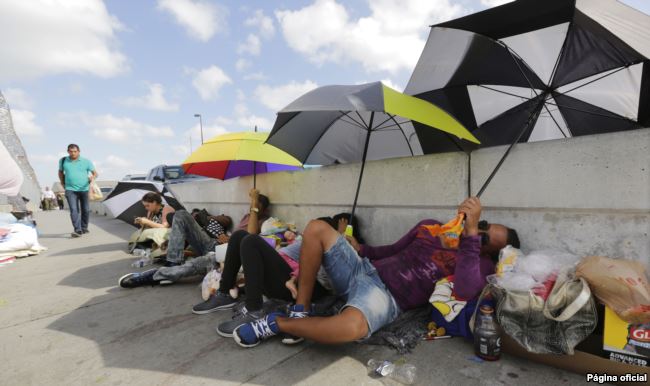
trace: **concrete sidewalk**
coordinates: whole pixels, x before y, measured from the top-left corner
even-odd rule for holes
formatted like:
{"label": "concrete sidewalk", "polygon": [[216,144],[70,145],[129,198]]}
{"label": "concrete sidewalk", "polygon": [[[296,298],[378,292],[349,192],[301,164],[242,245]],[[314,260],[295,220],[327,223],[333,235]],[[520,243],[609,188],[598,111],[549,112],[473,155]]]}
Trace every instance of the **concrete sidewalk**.
{"label": "concrete sidewalk", "polygon": [[[328,347],[309,343],[288,348],[275,339],[252,349],[242,349],[231,340],[219,337],[214,329],[218,322],[231,318],[229,311],[199,316],[191,314],[191,306],[201,300],[197,283],[176,284],[172,286],[126,290],[116,287],[118,278],[130,270],[134,258],[125,253],[126,237],[135,229],[121,222],[102,216],[92,216],[90,233],[77,240],[68,238],[71,228],[67,212],[56,211],[37,214],[42,244],[50,249],[41,255],[22,259],[0,270],[0,385],[166,385],[251,384],[277,385],[296,384],[326,384],[330,385],[383,384],[366,375],[365,364],[369,358],[400,359],[399,355],[388,348],[356,344]],[[474,363],[471,343],[459,339],[422,342],[406,359],[418,367],[418,385],[474,385],[583,384],[584,377],[505,355],[498,363]]]}

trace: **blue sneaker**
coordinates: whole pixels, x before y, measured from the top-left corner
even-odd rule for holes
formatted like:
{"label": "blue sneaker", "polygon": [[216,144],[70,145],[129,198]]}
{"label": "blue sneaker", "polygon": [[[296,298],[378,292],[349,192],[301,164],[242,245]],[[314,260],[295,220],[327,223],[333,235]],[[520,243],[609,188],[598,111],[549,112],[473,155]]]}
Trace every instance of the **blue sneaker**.
{"label": "blue sneaker", "polygon": [[154,276],[158,269],[154,267],[153,269],[149,269],[142,272],[130,273],[123,276],[118,280],[118,285],[123,288],[134,288],[142,286],[151,285],[151,286],[159,284],[159,282],[153,279]]}
{"label": "blue sneaker", "polygon": [[[289,307],[289,313],[288,318],[304,318],[309,316],[309,312],[305,311],[305,310],[303,305],[295,304]],[[285,333],[283,333],[281,342],[286,345],[292,345],[300,343],[304,341],[304,338]]]}
{"label": "blue sneaker", "polygon": [[232,333],[234,339],[240,346],[248,348],[257,346],[263,341],[280,333],[276,320],[277,316],[286,316],[282,313],[276,312],[267,315],[257,320],[240,325]]}

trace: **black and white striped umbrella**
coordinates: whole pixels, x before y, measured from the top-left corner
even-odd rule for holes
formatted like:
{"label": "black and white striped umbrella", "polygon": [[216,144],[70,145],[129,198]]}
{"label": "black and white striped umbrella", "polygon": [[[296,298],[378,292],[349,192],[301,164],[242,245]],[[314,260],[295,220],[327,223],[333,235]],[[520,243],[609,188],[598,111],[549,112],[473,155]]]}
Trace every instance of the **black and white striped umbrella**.
{"label": "black and white striped umbrella", "polygon": [[[456,117],[481,143],[481,147],[502,145],[631,130],[650,126],[650,16],[615,0],[519,0],[498,7],[433,26],[427,42],[405,92],[436,104]],[[423,153],[428,153],[476,149],[476,145],[437,131],[427,130],[416,122],[415,129],[421,139]]]}
{"label": "black and white striped umbrella", "polygon": [[163,199],[163,203],[171,206],[177,210],[184,208],[166,187],[163,183],[147,181],[124,181],[118,183],[108,196],[104,199],[103,203],[114,218],[119,219],[135,226],[134,221],[135,217],[142,217],[146,216],[146,211],[142,203],[142,197],[149,192],[156,192],[161,194]]}

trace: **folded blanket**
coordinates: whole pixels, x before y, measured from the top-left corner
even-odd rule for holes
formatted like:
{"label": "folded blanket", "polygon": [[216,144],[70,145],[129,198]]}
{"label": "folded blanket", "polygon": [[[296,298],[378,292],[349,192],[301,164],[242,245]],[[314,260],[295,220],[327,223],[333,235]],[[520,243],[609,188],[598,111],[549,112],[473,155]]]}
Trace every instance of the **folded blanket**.
{"label": "folded blanket", "polygon": [[157,247],[152,249],[150,257],[155,259],[165,254],[166,252],[160,249],[160,246],[169,239],[170,228],[149,228],[142,230],[138,230],[133,233],[129,239],[128,244],[128,249],[130,253],[134,250],[138,243],[142,243],[150,241]]}

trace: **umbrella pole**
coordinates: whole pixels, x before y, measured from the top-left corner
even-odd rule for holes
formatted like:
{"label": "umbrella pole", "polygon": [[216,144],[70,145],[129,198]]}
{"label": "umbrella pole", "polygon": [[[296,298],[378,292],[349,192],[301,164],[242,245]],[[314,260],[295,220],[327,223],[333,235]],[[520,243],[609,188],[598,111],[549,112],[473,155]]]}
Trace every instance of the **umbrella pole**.
{"label": "umbrella pole", "polygon": [[[256,161],[253,161],[253,188],[256,189]],[[254,128],[254,132],[257,132],[257,125],[255,125]]]}
{"label": "umbrella pole", "polygon": [[483,185],[479,191],[476,196],[480,198],[481,196],[508,156],[510,152],[519,141],[523,135],[529,128],[533,121],[535,121],[541,110],[545,101],[545,94],[542,94],[540,100],[533,111],[530,115],[523,129],[512,143],[508,148],[496,166]]}
{"label": "umbrella pole", "polygon": [[359,177],[355,196],[351,214],[350,219],[350,225],[352,222],[352,218],[354,218],[355,213],[362,180],[363,176],[369,143],[372,128],[374,117],[374,112],[371,112],[371,114],[367,130],[367,134],[365,142],[360,173]]}
{"label": "umbrella pole", "polygon": [[471,151],[469,152],[467,152],[468,158],[468,167],[467,186],[467,191],[468,197],[471,196],[471,165],[472,167],[471,160]]}

